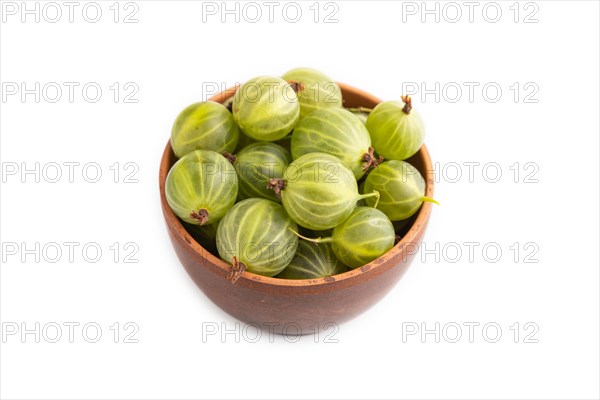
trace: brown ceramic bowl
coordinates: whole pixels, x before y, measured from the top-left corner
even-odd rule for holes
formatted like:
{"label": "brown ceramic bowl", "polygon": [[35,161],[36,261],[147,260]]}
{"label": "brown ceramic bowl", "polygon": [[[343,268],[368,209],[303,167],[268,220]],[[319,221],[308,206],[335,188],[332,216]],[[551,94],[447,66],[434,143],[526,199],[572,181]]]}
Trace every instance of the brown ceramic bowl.
{"label": "brown ceramic bowl", "polygon": [[[348,272],[330,277],[306,280],[291,280],[267,277],[245,271],[234,285],[227,278],[231,266],[212,254],[195,241],[169,207],[165,195],[165,182],[169,169],[177,160],[168,142],[160,164],[159,182],[162,208],[171,241],[181,262],[198,287],[217,305],[231,315],[245,322],[265,328],[277,333],[294,334],[306,334],[333,323],[337,324],[355,317],[369,308],[385,296],[404,274],[414,257],[415,247],[421,240],[430,216],[432,205],[426,201],[413,219],[413,223],[403,228],[405,233],[400,241],[386,254],[366,265]],[[340,83],[345,107],[375,107],[381,100],[356,88]],[[433,197],[433,182],[431,161],[426,147],[422,146],[419,152],[408,161],[416,167],[426,180],[426,196]],[[211,98],[212,101],[223,102],[234,94],[235,89],[230,89]]]}

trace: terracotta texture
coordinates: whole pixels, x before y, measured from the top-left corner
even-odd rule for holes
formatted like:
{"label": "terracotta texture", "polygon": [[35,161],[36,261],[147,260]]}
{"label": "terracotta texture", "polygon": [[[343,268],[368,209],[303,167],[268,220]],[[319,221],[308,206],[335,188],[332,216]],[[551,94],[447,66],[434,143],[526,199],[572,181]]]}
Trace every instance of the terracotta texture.
{"label": "terracotta texture", "polygon": [[[355,317],[365,311],[387,294],[403,275],[413,259],[416,246],[420,243],[430,216],[432,205],[425,202],[414,218],[413,224],[402,229],[406,232],[398,243],[385,255],[364,266],[336,276],[309,280],[288,280],[261,276],[246,272],[233,285],[227,278],[230,266],[206,250],[194,240],[171,210],[166,200],[164,191],[166,177],[176,158],[169,143],[167,144],[160,165],[159,181],[162,209],[172,243],[181,262],[198,287],[217,305],[231,315],[245,322],[260,325],[265,329],[278,333],[295,334],[307,334],[326,327],[331,323],[338,324]],[[370,94],[341,83],[345,107],[373,107],[381,101]],[[431,161],[426,147],[422,146],[419,152],[408,161],[416,167],[426,179],[426,196],[433,197],[433,181]],[[215,96],[209,100],[221,102],[233,95],[235,89],[230,89]]]}

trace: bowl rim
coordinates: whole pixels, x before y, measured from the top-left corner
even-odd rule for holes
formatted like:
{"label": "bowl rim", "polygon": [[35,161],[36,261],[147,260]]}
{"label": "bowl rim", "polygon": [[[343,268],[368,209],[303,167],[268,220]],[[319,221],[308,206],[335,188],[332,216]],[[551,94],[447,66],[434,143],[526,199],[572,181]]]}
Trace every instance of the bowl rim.
{"label": "bowl rim", "polygon": [[[418,212],[416,218],[408,231],[401,240],[383,255],[363,266],[338,274],[328,277],[296,280],[263,276],[245,270],[236,282],[237,286],[245,281],[249,281],[259,284],[281,287],[308,287],[338,283],[351,280],[368,273],[386,269],[386,261],[399,255],[406,257],[404,253],[409,246],[406,245],[416,243],[426,226],[432,210],[432,203],[424,202]],[[170,168],[167,161],[172,152],[171,144],[169,139],[161,157],[159,173],[159,188],[164,217],[171,232],[176,235],[199,256],[218,268],[226,275],[230,272],[231,265],[217,257],[198,243],[188,232],[184,227],[182,222],[169,207],[165,195],[165,185],[166,177]],[[417,154],[421,153],[425,170],[423,176],[426,185],[425,196],[432,198],[434,186],[432,162],[427,148],[424,143]],[[379,104],[382,100],[362,90],[347,84],[337,82],[343,93],[351,92],[362,97],[375,104]],[[239,86],[233,86],[213,96],[207,100],[222,103],[236,92]]]}

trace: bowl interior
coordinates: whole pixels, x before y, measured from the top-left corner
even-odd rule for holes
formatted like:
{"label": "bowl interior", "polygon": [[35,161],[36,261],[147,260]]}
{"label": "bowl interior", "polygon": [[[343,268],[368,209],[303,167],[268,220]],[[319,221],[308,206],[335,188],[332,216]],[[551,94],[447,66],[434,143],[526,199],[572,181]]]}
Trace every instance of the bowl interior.
{"label": "bowl interior", "polygon": [[[396,230],[401,236],[401,240],[388,252],[365,266],[340,274],[324,278],[300,280],[292,280],[262,276],[246,271],[242,275],[238,281],[246,279],[268,285],[285,286],[301,286],[322,285],[354,278],[364,273],[379,268],[385,268],[384,260],[390,258],[400,252],[405,251],[406,244],[414,243],[420,232],[425,226],[431,211],[432,204],[426,202],[414,216],[400,223],[395,223]],[[161,161],[159,177],[159,183],[162,206],[167,223],[173,232],[187,242],[193,251],[201,255],[209,264],[226,272],[230,270],[230,265],[213,254],[197,242],[186,229],[185,225],[170,209],[166,201],[165,190],[166,177],[171,167],[177,160],[168,141]],[[345,84],[339,83],[343,96],[345,107],[363,107],[374,108],[381,100],[361,90]],[[418,169],[424,178],[426,183],[425,195],[433,198],[433,185],[432,168],[430,156],[424,144],[416,155],[406,160]],[[233,87],[214,96],[208,100],[222,103],[230,97],[234,95],[237,88]]]}

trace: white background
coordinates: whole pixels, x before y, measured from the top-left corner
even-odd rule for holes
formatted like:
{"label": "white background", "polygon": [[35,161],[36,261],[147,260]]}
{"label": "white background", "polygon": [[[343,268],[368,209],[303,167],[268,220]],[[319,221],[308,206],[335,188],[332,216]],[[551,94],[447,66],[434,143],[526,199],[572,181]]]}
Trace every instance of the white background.
{"label": "white background", "polygon": [[[480,2],[469,23],[468,8],[459,1],[462,19],[451,24],[455,11],[447,7],[437,23],[434,16],[408,15],[402,2],[339,1],[325,10],[322,2],[316,24],[313,2],[299,2],[303,14],[297,24],[285,21],[280,3],[270,24],[267,6],[259,2],[264,16],[256,23],[204,14],[201,2],[136,1],[138,23],[122,23],[124,16],[136,8],[120,6],[119,23],[113,23],[112,1],[100,3],[103,13],[99,23],[85,22],[79,5],[70,24],[66,6],[57,24],[3,13],[0,44],[1,82],[24,82],[31,88],[51,82],[79,82],[73,103],[69,103],[66,89],[57,103],[14,95],[1,100],[1,158],[4,173],[13,166],[71,162],[100,164],[103,174],[98,184],[84,181],[80,166],[70,184],[66,167],[58,184],[18,174],[3,177],[1,197],[1,242],[20,244],[79,242],[73,263],[66,254],[56,263],[5,253],[1,271],[1,313],[2,327],[0,390],[1,398],[285,398],[289,397],[414,398],[599,398],[599,300],[598,217],[599,4],[594,1],[521,3],[516,24],[513,1],[497,3],[503,13],[496,24],[485,20]],[[414,97],[414,106],[427,122],[426,144],[440,168],[434,197],[442,204],[434,209],[424,243],[433,253],[420,253],[403,279],[385,299],[360,317],[320,336],[308,335],[295,342],[263,333],[258,343],[250,343],[243,326],[212,304],[196,287],[180,265],[169,242],[159,205],[158,164],[174,118],[184,106],[209,96],[202,82],[230,86],[260,74],[278,75],[295,66],[311,66],[384,99],[398,99],[406,82],[425,83],[428,89],[454,82],[463,88],[462,99],[452,104],[453,92]],[[72,344],[65,326],[58,344],[34,335],[8,335],[5,331],[15,326],[32,329],[36,324],[78,322]],[[137,183],[115,183],[111,164],[138,164]],[[124,90],[115,104],[110,85],[137,84],[136,103],[123,103]],[[97,104],[82,99],[81,87],[88,82],[97,82],[104,91]],[[82,259],[81,245],[96,242],[104,251],[97,264]],[[98,343],[87,343],[80,328],[93,321],[104,331]],[[424,323],[429,330],[440,324],[439,344],[433,334],[404,336],[402,331]],[[483,97],[481,87],[491,82],[503,89],[497,103]],[[137,343],[123,343],[127,321],[138,325]],[[235,335],[203,337],[208,325],[239,332]],[[137,263],[123,263],[128,241],[138,245]],[[481,332],[485,323],[498,324],[503,334],[494,344],[495,331]],[[493,247],[485,259],[482,248],[488,243],[503,250],[496,263]],[[464,162],[479,163],[471,182]],[[536,103],[525,102],[525,95],[537,87]],[[464,82],[477,82],[472,102]],[[336,10],[337,23],[324,23],[325,15]],[[471,260],[464,242],[478,242]],[[478,323],[471,344],[466,323]],[[454,323],[462,327],[462,337],[454,344]],[[116,262],[110,246],[117,241],[121,249]],[[120,336],[114,344],[114,322],[120,323]],[[453,183],[457,165],[461,165],[462,178]],[[534,10],[537,23],[523,23]],[[491,184],[498,165],[503,176]],[[515,102],[514,82],[521,88]],[[521,171],[515,182],[515,162]],[[454,262],[457,247],[463,255]]]}

